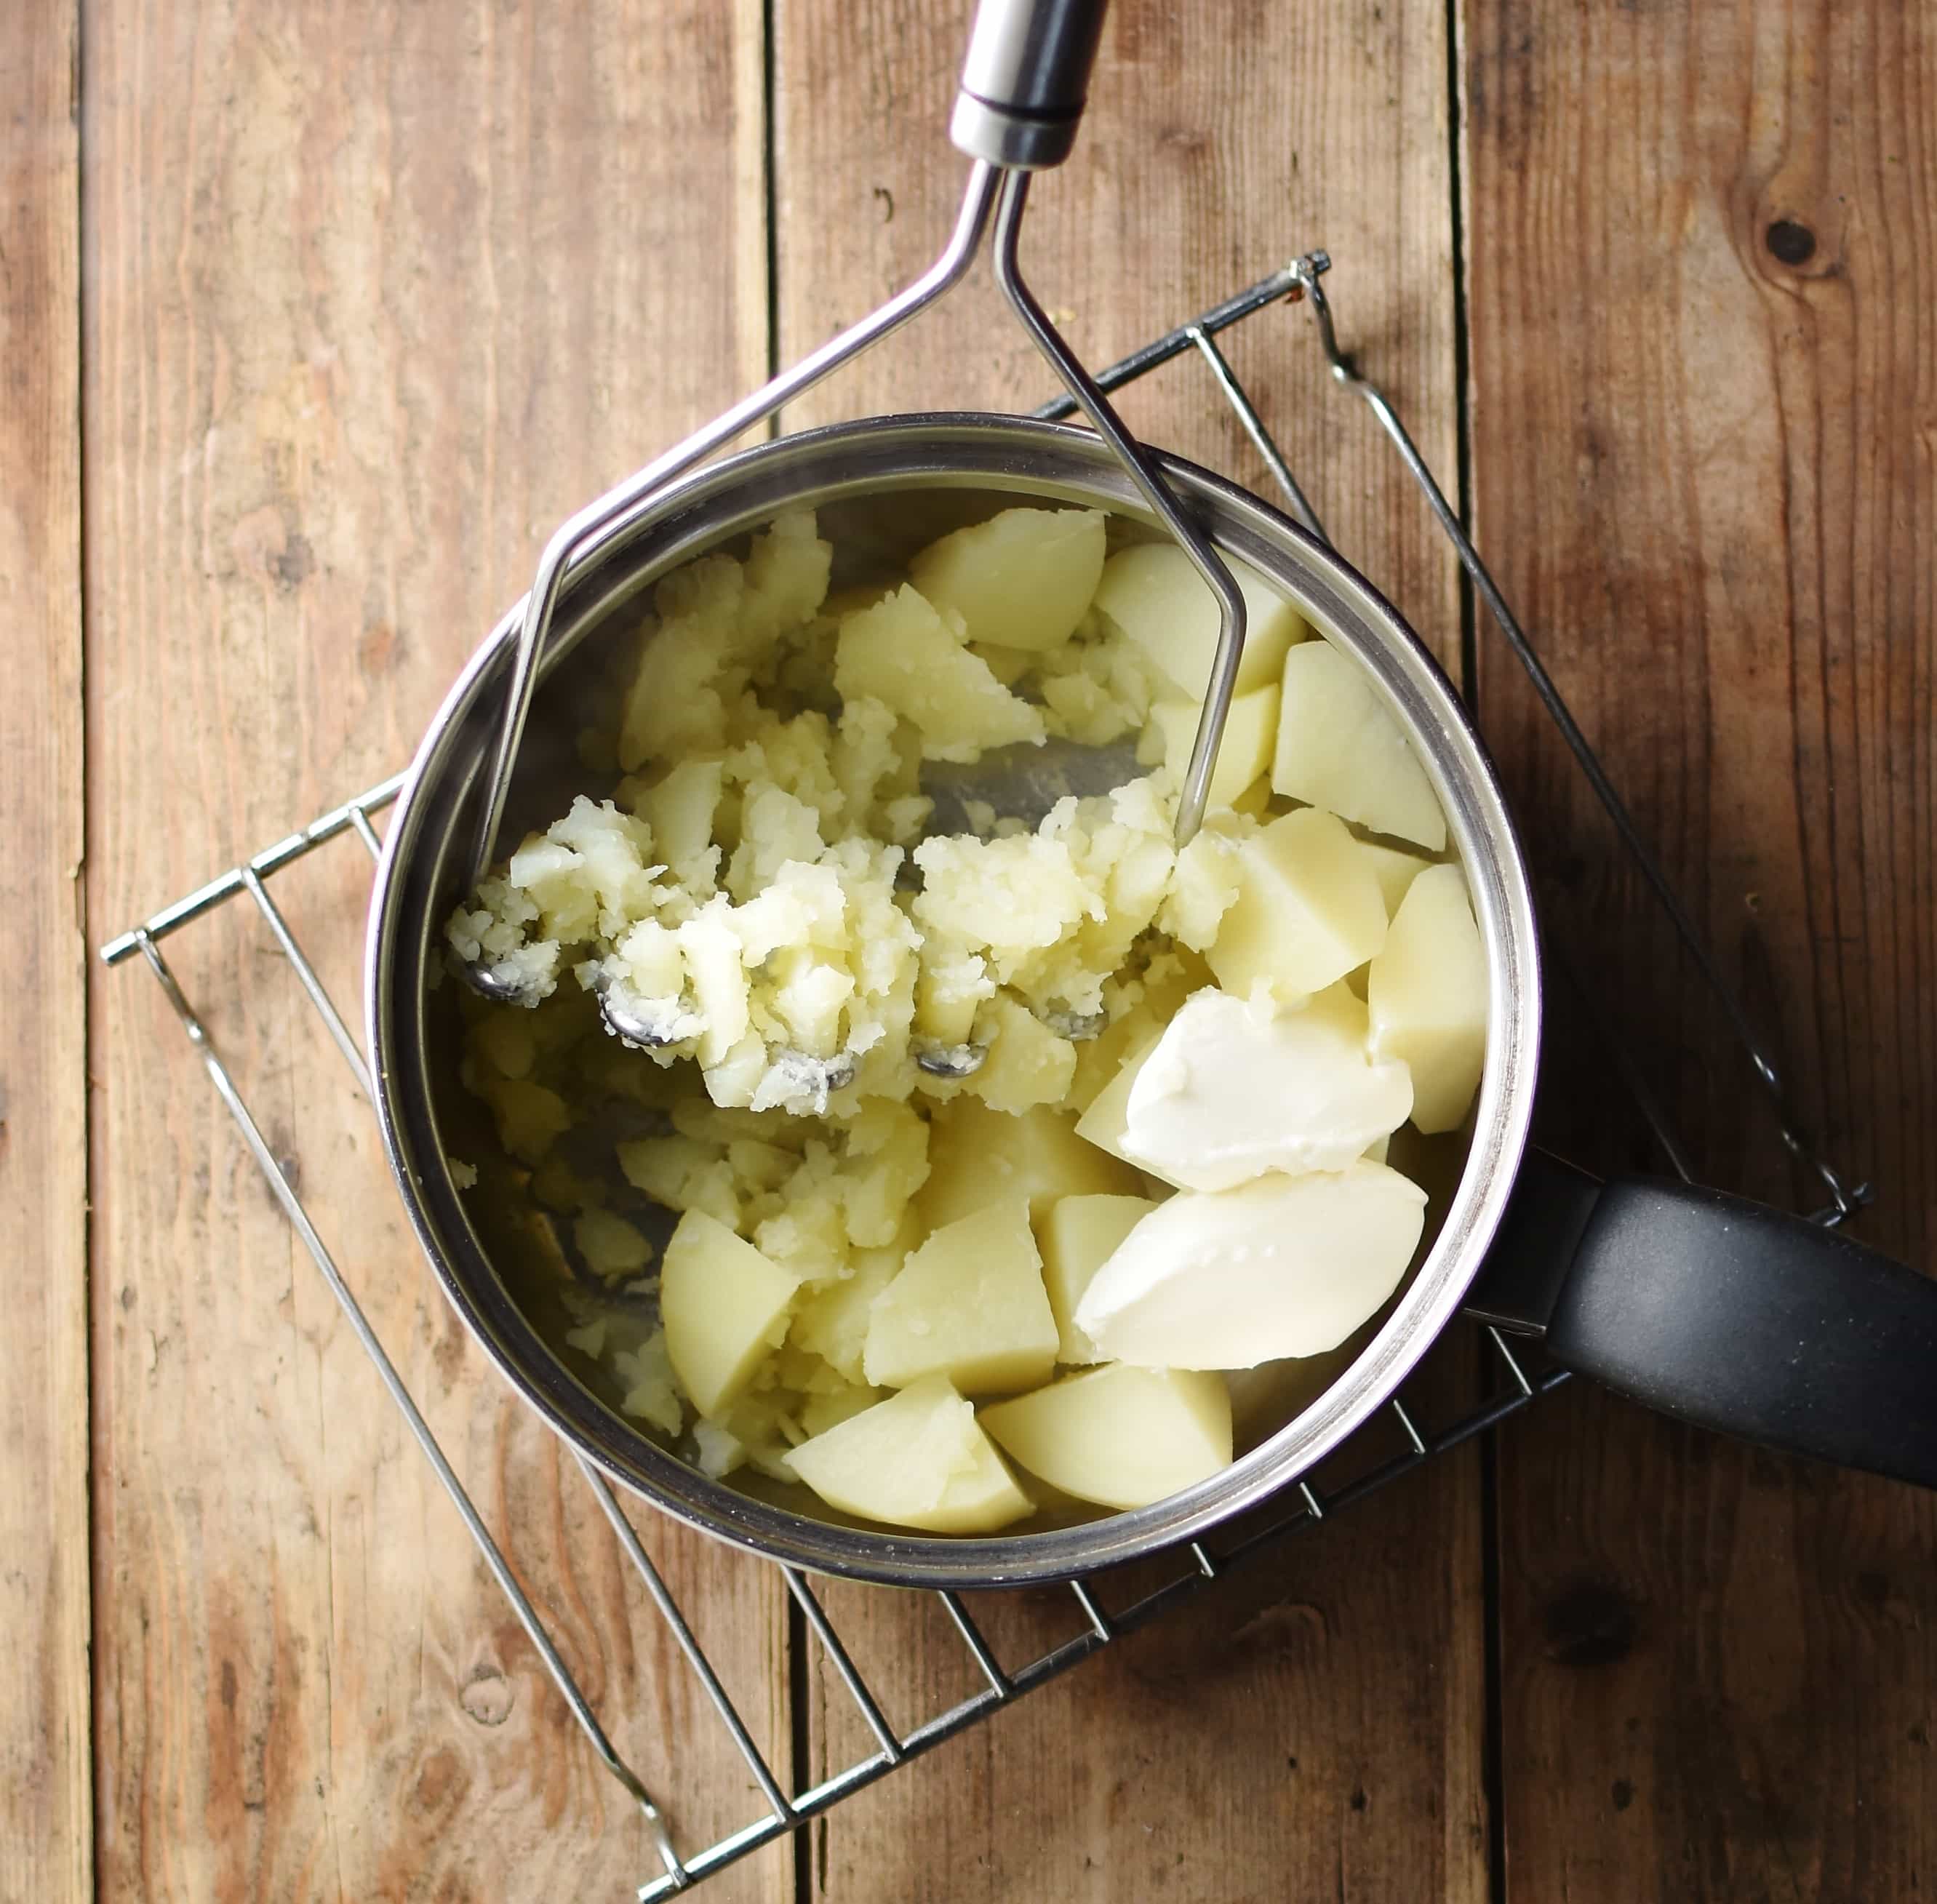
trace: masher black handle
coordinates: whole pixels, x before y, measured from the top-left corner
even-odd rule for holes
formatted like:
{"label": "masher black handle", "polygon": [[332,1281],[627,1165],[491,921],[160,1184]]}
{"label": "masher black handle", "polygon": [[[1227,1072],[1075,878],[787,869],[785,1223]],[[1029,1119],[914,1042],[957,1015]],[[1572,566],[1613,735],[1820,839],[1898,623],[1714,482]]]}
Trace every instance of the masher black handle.
{"label": "masher black handle", "polygon": [[950,129],[953,142],[967,154],[1006,168],[1033,169],[1054,166],[1069,156],[1083,111],[1105,14],[1104,0],[982,0],[975,22]]}
{"label": "masher black handle", "polygon": [[1544,1154],[1530,1151],[1469,1308],[1500,1326],[1541,1336],[1554,1360],[1671,1415],[1770,1446],[1937,1487],[1937,1281],[1835,1231],[1749,1200],[1678,1183],[1630,1177],[1602,1183]]}

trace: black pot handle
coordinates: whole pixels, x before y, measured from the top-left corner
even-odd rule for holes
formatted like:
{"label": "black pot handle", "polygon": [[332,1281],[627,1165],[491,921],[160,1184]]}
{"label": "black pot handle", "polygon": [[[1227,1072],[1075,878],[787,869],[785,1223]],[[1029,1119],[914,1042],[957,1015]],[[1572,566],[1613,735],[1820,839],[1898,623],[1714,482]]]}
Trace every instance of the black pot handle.
{"label": "black pot handle", "polygon": [[1766,1445],[1937,1487],[1937,1281],[1832,1230],[1751,1201],[1677,1183],[1629,1177],[1603,1183],[1542,1153],[1531,1151],[1468,1305],[1470,1313],[1514,1332],[1541,1336],[1554,1359],[1671,1415]]}

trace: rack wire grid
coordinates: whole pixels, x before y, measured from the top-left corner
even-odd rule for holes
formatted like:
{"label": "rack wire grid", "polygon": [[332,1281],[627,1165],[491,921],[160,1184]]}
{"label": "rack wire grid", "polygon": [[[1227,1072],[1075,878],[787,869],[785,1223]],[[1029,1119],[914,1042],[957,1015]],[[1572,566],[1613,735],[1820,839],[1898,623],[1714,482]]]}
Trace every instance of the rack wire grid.
{"label": "rack wire grid", "polygon": [[[682,1890],[780,1836],[1175,1607],[1247,1557],[1323,1519],[1516,1414],[1567,1378],[1523,1358],[1496,1329],[1485,1326],[1482,1339],[1492,1391],[1481,1405],[1435,1430],[1423,1426],[1399,1396],[1384,1411],[1402,1438],[1399,1451],[1323,1493],[1308,1478],[1287,1489],[1275,1507],[1237,1532],[1196,1541],[1173,1554],[1175,1572],[1135,1599],[1112,1608],[1098,1577],[1069,1584],[1082,1623],[1076,1635],[1024,1664],[1004,1666],[957,1594],[936,1593],[982,1682],[981,1690],[905,1732],[896,1732],[805,1578],[783,1566],[785,1587],[850,1696],[876,1749],[817,1784],[789,1793],[765,1759],[605,1476],[582,1455],[574,1456],[644,1588],[747,1765],[768,1810],[704,1848],[679,1849],[667,1813],[620,1755],[401,1378],[161,949],[161,941],[229,902],[246,897],[290,964],[365,1096],[372,1096],[366,1060],[268,886],[273,875],[336,841],[353,838],[375,859],[382,845],[374,820],[401,790],[400,773],[358,795],[160,911],[101,948],[110,966],[139,957],[157,980],[281,1209],[311,1256],[596,1756],[641,1812],[663,1869],[637,1887],[641,1904]],[[1097,380],[1112,391],[1181,356],[1199,359],[1255,447],[1296,520],[1322,538],[1320,521],[1216,338],[1274,305],[1306,305],[1332,379],[1367,405],[1418,487],[1509,651],[1523,669],[1720,1011],[1793,1156],[1819,1180],[1829,1196],[1815,1220],[1837,1225],[1869,1200],[1868,1185],[1848,1184],[1816,1151],[1790,1110],[1781,1077],[1730,987],[1395,411],[1339,346],[1321,281],[1331,260],[1314,250],[1114,364]],[[1607,1048],[1671,1169],[1689,1179],[1687,1152],[1618,1038]],[[1034,413],[1048,420],[1072,414],[1066,398]],[[777,1564],[746,1555],[749,1567]]]}

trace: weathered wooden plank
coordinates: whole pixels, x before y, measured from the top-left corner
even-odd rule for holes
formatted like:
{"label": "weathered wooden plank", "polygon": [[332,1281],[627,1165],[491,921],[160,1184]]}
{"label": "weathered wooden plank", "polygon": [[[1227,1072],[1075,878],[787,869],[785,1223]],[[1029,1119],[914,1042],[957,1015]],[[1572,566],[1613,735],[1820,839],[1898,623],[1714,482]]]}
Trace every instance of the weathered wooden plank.
{"label": "weathered wooden plank", "polygon": [[[765,361],[764,208],[741,184],[762,144],[757,7],[547,12],[481,5],[157,4],[93,8],[86,23],[87,366],[92,917],[117,926],[401,762],[468,650],[519,590],[553,522],[757,377]],[[138,969],[102,975],[94,996],[101,1103],[95,1266],[99,1841],[102,1892],[117,1897],[619,1896],[659,1869],[643,1826],[596,1763],[193,1063],[156,988]],[[168,947],[265,1127],[593,1699],[692,1848],[758,1815],[750,1782],[636,1592],[605,1522],[550,1436],[507,1395],[433,1290],[384,1181],[369,1115],[246,902]],[[769,1752],[787,1766],[785,1614],[770,1575],[658,1527],[648,1534]],[[277,884],[352,1012],[367,866],[350,843]],[[777,1897],[793,1884],[784,1848],[746,1868],[740,1895]]]}
{"label": "weathered wooden plank", "polygon": [[83,836],[79,377],[79,205],[74,80],[77,8],[71,0],[28,0],[0,25],[0,355],[8,367],[7,426],[0,440],[0,593],[11,631],[8,689],[0,697],[0,739],[10,848],[0,866],[0,957],[11,1002],[0,1013],[0,1256],[9,1287],[8,1375],[0,1407],[0,1617],[15,1669],[0,1723],[0,1898],[77,1900],[92,1895],[87,1432],[86,947],[80,883]]}
{"label": "weathered wooden plank", "polygon": [[[1477,1466],[1463,1456],[1303,1543],[1208,1605],[1137,1639],[837,1812],[816,1831],[814,1885],[828,1899],[1217,1897],[1480,1896],[1486,1883]],[[1317,243],[1332,248],[1338,299],[1369,364],[1406,405],[1427,453],[1450,478],[1456,455],[1446,16],[1425,5],[1349,11],[1306,5],[1220,11],[1214,26],[1162,5],[1113,7],[1089,119],[1069,168],[1038,182],[1023,247],[1026,267],[1081,350],[1100,364]],[[944,236],[964,174],[944,128],[969,9],[785,0],[776,10],[777,287],[782,359],[796,356],[924,268]],[[1449,567],[1402,474],[1321,375],[1303,312],[1269,312],[1229,345],[1342,547],[1410,605],[1429,638],[1457,660],[1457,604]],[[800,407],[790,423],[883,408],[1023,406],[1050,393],[1046,371],[986,284],[975,284]],[[975,1688],[975,1669],[932,1600],[830,1587],[827,1602],[899,1724],[911,1726]],[[1181,365],[1125,399],[1127,414],[1153,438],[1263,484],[1265,474],[1197,365]],[[1075,1629],[1066,1593],[977,1602],[1005,1662],[1014,1667]],[[833,1770],[869,1749],[837,1681],[818,1672],[808,1720],[816,1772]]]}
{"label": "weathered wooden plank", "polygon": [[[1930,459],[1937,41],[1928,9],[1880,5],[1616,8],[1473,2],[1467,8],[1474,494],[1481,540],[1735,981],[1745,987],[1833,1155],[1879,1187],[1862,1232],[1927,1267],[1937,1247],[1937,1035],[1932,857],[1936,493]],[[1929,1746],[1937,1688],[1937,1511],[1927,1496],[1761,1455],[1672,1428],[1584,1390],[1502,1445],[1505,1833],[1511,1897],[1900,1898],[1921,1895],[1937,1858],[1937,1764]],[[1509,663],[1482,670],[1483,712],[1543,859],[1555,920],[1593,956],[1597,988],[1716,1180],[1783,1201],[1820,1202],[1821,1188],[1784,1166],[1743,1071]],[[1578,1052],[1554,1093],[1574,1099],[1566,1134],[1619,1160],[1648,1159],[1629,1131],[1579,1107],[1614,1096]]]}

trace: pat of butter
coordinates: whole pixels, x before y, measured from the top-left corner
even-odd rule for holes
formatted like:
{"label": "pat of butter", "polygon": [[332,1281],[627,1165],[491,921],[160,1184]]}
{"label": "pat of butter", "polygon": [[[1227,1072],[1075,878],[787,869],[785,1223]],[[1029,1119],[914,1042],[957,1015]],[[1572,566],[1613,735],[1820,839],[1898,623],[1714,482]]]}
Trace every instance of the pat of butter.
{"label": "pat of butter", "polygon": [[1341,1170],[1403,1122],[1412,1108],[1412,1084],[1405,1063],[1369,1058],[1367,1008],[1341,984],[1314,996],[1297,1010],[1279,1011],[1263,995],[1249,1002],[1214,989],[1198,992],[1181,1007],[1135,1075],[1117,1148],[1122,1155],[1187,1190],[1227,1190],[1267,1173]]}
{"label": "pat of butter", "polygon": [[1360,1160],[1341,1172],[1263,1178],[1235,1190],[1178,1194],[1140,1221],[1092,1280],[1078,1304],[1074,1321],[1105,1357],[1147,1367],[1230,1370],[1287,1357],[1317,1354],[1338,1345],[1381,1308],[1404,1276],[1423,1230],[1426,1196],[1421,1189],[1387,1166]]}

